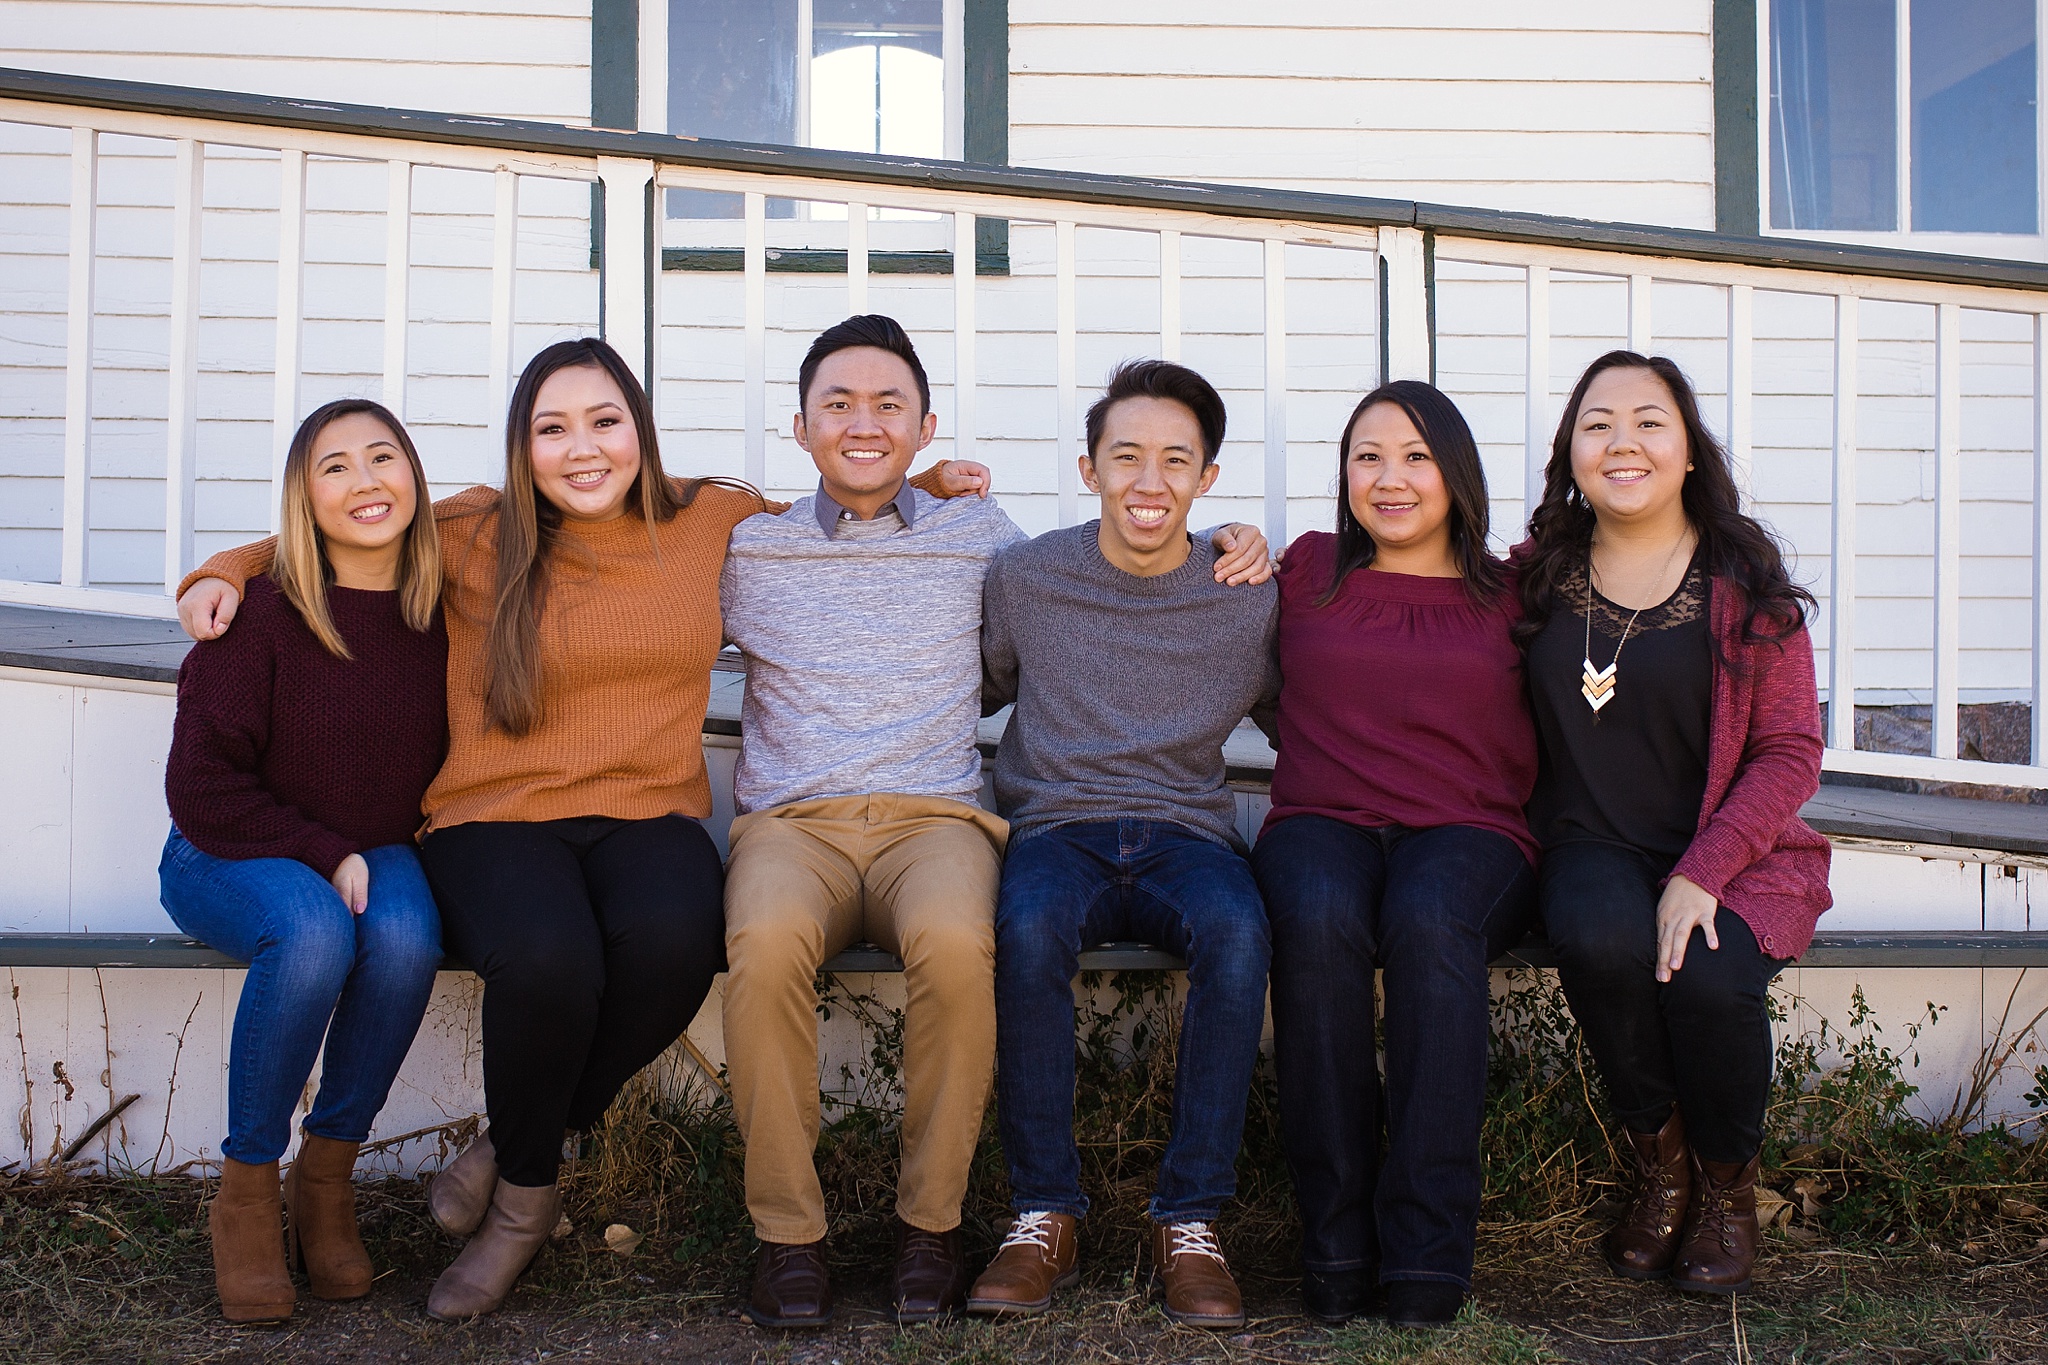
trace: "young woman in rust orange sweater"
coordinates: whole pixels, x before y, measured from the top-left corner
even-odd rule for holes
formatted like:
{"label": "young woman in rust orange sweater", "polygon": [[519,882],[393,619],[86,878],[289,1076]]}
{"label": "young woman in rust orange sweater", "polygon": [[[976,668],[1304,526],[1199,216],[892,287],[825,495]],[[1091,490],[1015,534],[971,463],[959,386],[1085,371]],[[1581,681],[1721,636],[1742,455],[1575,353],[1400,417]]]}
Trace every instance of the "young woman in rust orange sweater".
{"label": "young woman in rust orange sweater", "polygon": [[[459,1320],[494,1310],[558,1221],[557,1173],[564,1131],[593,1127],[626,1081],[676,1039],[696,1014],[723,959],[722,867],[716,846],[698,823],[713,807],[700,743],[713,659],[723,644],[717,584],[732,527],[768,506],[752,487],[664,475],[646,392],[608,344],[586,338],[547,347],[526,366],[509,404],[505,492],[475,487],[434,506],[446,548],[444,604],[449,641],[447,759],[426,794],[422,860],[441,906],[447,944],[484,979],[483,1064],[489,1127],[431,1186],[430,1207],[440,1226],[470,1241],[429,1294],[430,1315]],[[245,580],[269,566],[269,542],[214,556],[180,597],[181,620],[197,639],[226,630]],[[978,468],[924,475],[936,494],[979,485]]]}

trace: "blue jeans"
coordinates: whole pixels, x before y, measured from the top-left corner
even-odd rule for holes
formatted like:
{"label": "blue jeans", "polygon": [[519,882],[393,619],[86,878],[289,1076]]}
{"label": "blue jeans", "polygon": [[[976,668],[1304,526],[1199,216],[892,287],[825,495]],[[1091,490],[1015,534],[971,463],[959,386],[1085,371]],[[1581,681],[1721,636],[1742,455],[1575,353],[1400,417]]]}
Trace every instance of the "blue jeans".
{"label": "blue jeans", "polygon": [[[1533,909],[1534,874],[1523,852],[1505,835],[1463,826],[1362,828],[1316,815],[1298,815],[1267,829],[1252,858],[1272,923],[1275,1044],[1283,1141],[1303,1220],[1303,1264],[1310,1272],[1363,1271],[1384,1280],[1438,1280],[1469,1287],[1482,1182],[1479,1144],[1487,1075],[1491,959],[1522,937]],[[1374,1045],[1374,969],[1384,969],[1385,1100]]]}
{"label": "blue jeans", "polygon": [[1189,982],[1177,1060],[1170,1136],[1150,1210],[1154,1221],[1211,1221],[1235,1190],[1235,1166],[1262,1028],[1270,948],[1266,918],[1246,860],[1230,848],[1171,823],[1125,819],[1063,824],[1009,844],[996,915],[996,981],[999,1124],[1015,1209],[1086,1214],[1073,1126],[1076,1061],[1074,982],[1081,947],[1118,939],[1147,941],[1185,957]]}
{"label": "blue jeans", "polygon": [[365,1141],[424,1014],[442,954],[438,914],[416,854],[405,844],[365,851],[371,883],[366,910],[354,916],[328,881],[300,861],[275,858],[224,860],[193,847],[174,827],[160,861],[161,901],[180,930],[249,965],[231,1036],[226,1156],[249,1165],[276,1161],[286,1149],[292,1117],[325,1034],[324,1068],[315,1106],[303,1125],[309,1134],[344,1142]]}

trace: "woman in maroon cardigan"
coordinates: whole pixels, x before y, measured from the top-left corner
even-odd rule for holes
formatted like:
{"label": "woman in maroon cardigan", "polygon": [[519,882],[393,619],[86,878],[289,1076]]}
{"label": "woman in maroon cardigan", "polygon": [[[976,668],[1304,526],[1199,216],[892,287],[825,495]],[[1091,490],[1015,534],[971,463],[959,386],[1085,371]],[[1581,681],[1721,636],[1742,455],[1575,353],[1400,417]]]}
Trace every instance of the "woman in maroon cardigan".
{"label": "woman in maroon cardigan", "polygon": [[1691,385],[1672,361],[1617,350],[1594,361],[1577,384],[1558,428],[1529,542],[1518,551],[1527,671],[1543,759],[1529,818],[1543,849],[1538,901],[1564,986],[1636,1155],[1641,1183],[1632,1206],[1603,1243],[1615,1273],[1723,1295],[1748,1289],[1757,1240],[1753,1190],[1773,1053],[1765,1000],[1770,980],[1809,944],[1817,918],[1829,905],[1829,844],[1796,816],[1818,787],[1822,748],[1805,590],[1791,582],[1774,539],[1741,509],[1725,452],[1703,425]]}

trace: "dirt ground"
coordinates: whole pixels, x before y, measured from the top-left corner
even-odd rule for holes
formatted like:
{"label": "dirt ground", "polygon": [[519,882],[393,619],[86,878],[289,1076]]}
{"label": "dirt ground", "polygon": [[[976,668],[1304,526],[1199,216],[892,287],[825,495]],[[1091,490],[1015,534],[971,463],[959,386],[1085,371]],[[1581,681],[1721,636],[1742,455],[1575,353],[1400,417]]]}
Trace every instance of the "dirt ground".
{"label": "dirt ground", "polygon": [[880,1266],[836,1265],[842,1305],[830,1330],[770,1336],[736,1316],[742,1271],[732,1254],[643,1244],[626,1256],[607,1249],[602,1227],[577,1228],[546,1251],[501,1313],[467,1326],[437,1324],[423,1315],[424,1294],[454,1248],[426,1222],[419,1185],[396,1181],[364,1191],[365,1238],[384,1273],[368,1300],[340,1306],[302,1298],[300,1314],[284,1327],[231,1329],[215,1314],[198,1182],[85,1179],[0,1189],[0,1361],[271,1362],[789,1362],[793,1365],[911,1365],[915,1362],[1601,1362],[1795,1362],[2048,1361],[2048,1237],[2021,1225],[1964,1247],[1842,1247],[1772,1234],[1754,1292],[1733,1302],[1695,1299],[1609,1277],[1595,1254],[1600,1223],[1583,1216],[1483,1227],[1473,1307],[1452,1329],[1401,1333],[1373,1323],[1331,1331],[1302,1318],[1286,1267],[1241,1266],[1253,1319],[1245,1331],[1219,1335],[1170,1326],[1147,1295],[1135,1248],[1123,1264],[1098,1257],[1053,1314],[1001,1327],[972,1321],[900,1332],[883,1317],[885,1276]]}

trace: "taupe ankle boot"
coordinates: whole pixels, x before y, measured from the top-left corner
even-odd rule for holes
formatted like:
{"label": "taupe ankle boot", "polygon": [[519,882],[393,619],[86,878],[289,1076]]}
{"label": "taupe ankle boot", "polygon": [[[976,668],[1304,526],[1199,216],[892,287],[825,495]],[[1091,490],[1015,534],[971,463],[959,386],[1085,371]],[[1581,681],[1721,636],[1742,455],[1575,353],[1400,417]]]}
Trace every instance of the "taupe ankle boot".
{"label": "taupe ankle boot", "polygon": [[352,1300],[369,1294],[374,1276],[371,1263],[362,1242],[356,1218],[352,1177],[360,1145],[304,1134],[300,1151],[284,1179],[284,1193],[291,1258],[306,1270],[312,1295],[325,1300]]}
{"label": "taupe ankle boot", "polygon": [[280,1185],[277,1162],[251,1165],[223,1158],[219,1185],[209,1209],[209,1226],[218,1295],[224,1317],[235,1323],[274,1322],[289,1318],[297,1298],[285,1265]]}
{"label": "taupe ankle boot", "polygon": [[428,1315],[446,1322],[468,1319],[496,1310],[556,1226],[560,1213],[559,1184],[542,1187],[514,1186],[499,1179],[489,1208],[474,1237],[435,1284],[427,1302]]}
{"label": "taupe ankle boot", "polygon": [[428,1192],[429,1210],[437,1225],[451,1236],[467,1237],[475,1232],[487,1212],[499,1176],[495,1152],[488,1132],[483,1132],[432,1180]]}

